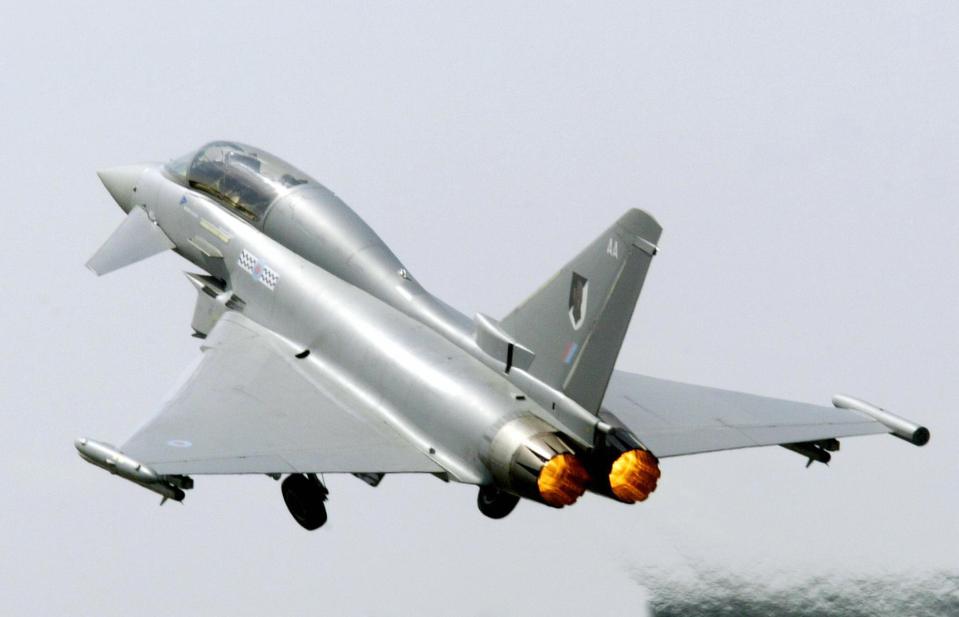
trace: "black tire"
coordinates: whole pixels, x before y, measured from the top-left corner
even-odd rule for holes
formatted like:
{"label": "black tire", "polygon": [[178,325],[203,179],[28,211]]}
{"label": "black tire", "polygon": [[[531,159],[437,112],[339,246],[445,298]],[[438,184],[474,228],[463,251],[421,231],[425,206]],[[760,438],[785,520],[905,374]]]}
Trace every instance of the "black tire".
{"label": "black tire", "polygon": [[326,500],[327,490],[314,475],[292,474],[283,481],[281,487],[284,500],[290,513],[300,526],[313,532],[327,522],[327,514],[324,502]]}
{"label": "black tire", "polygon": [[477,504],[480,511],[486,516],[493,519],[502,519],[511,513],[521,499],[517,496],[492,486],[481,486],[478,493]]}

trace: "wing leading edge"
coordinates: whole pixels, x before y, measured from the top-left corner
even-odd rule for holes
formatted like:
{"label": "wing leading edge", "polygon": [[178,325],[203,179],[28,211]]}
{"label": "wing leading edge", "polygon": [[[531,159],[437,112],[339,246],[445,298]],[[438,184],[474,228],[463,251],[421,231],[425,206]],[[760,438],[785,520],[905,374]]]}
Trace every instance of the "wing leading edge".
{"label": "wing leading edge", "polygon": [[314,359],[299,359],[287,341],[231,310],[219,320],[202,347],[204,353],[190,374],[163,406],[160,412],[121,447],[122,452],[161,474],[224,474],[321,472],[377,473],[382,472],[442,472],[441,468],[369,409],[371,402],[352,394],[349,385],[338,379]]}
{"label": "wing leading edge", "polygon": [[[796,444],[849,436],[892,433],[921,446],[928,440],[928,430],[856,399],[836,396],[836,407],[826,407],[701,386],[680,383],[614,370],[603,404],[604,412],[610,412],[632,430],[648,449],[660,458],[713,451],[772,445]],[[899,430],[891,419],[901,422],[906,428]]]}

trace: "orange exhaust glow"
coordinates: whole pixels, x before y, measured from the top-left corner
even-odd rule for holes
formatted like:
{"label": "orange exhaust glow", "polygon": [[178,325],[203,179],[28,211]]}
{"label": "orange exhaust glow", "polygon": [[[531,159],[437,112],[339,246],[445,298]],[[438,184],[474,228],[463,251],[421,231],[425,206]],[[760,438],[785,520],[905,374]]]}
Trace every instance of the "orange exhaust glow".
{"label": "orange exhaust glow", "polygon": [[613,464],[609,476],[610,486],[615,497],[621,501],[628,503],[643,501],[655,490],[660,473],[656,457],[646,450],[635,449],[622,453]]}
{"label": "orange exhaust glow", "polygon": [[585,492],[589,479],[588,472],[574,455],[567,453],[556,455],[547,462],[540,472],[537,482],[539,492],[544,501],[549,505],[556,507],[560,507],[573,504]]}

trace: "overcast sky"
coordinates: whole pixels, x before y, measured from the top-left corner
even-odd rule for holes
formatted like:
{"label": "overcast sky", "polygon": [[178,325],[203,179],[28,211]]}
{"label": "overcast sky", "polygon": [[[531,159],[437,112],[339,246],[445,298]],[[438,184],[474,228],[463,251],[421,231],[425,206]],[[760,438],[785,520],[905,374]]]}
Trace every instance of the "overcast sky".
{"label": "overcast sky", "polygon": [[[959,573],[959,319],[959,106],[959,10],[955,3],[726,3],[434,4],[100,3],[74,6],[7,2],[0,20],[0,168],[6,194],[2,230],[0,432],[4,491],[0,503],[0,603],[5,614],[191,615],[344,614],[494,615],[532,611],[609,613],[640,604],[663,580],[698,581],[715,572],[761,580]],[[368,221],[427,288],[468,314],[504,315],[629,207],[645,208],[664,226],[663,238],[617,366],[630,371],[828,405],[834,392],[855,394],[928,425],[933,439],[924,449],[884,436],[845,440],[831,467],[804,468],[803,458],[777,447],[664,460],[660,487],[647,503],[629,507],[591,496],[560,512],[525,502],[507,520],[490,521],[476,511],[474,487],[444,484],[431,477],[388,476],[376,490],[349,476],[328,476],[330,524],[313,534],[299,528],[284,509],[278,484],[265,477],[198,478],[184,505],[157,507],[158,497],[81,462],[71,443],[79,434],[120,444],[152,413],[199,348],[189,335],[195,292],[180,272],[195,267],[169,253],[98,279],[83,264],[123,218],[94,172],[111,165],[173,158],[216,137],[244,141],[274,152],[324,182]]]}

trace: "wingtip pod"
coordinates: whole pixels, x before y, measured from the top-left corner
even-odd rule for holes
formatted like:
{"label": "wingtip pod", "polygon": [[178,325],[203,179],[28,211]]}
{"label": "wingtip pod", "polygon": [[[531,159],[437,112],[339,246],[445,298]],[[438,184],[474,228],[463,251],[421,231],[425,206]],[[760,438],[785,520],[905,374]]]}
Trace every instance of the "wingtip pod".
{"label": "wingtip pod", "polygon": [[149,467],[122,453],[112,445],[82,437],[75,440],[74,444],[81,458],[87,462],[163,496],[164,500],[169,499],[176,501],[182,501],[185,497],[184,489],[192,488],[192,480],[186,476],[161,476]]}
{"label": "wingtip pod", "polygon": [[922,446],[928,443],[931,435],[929,430],[925,427],[908,420],[863,400],[847,395],[837,394],[832,397],[832,402],[835,407],[857,411],[870,417],[887,427],[893,435],[918,446]]}

